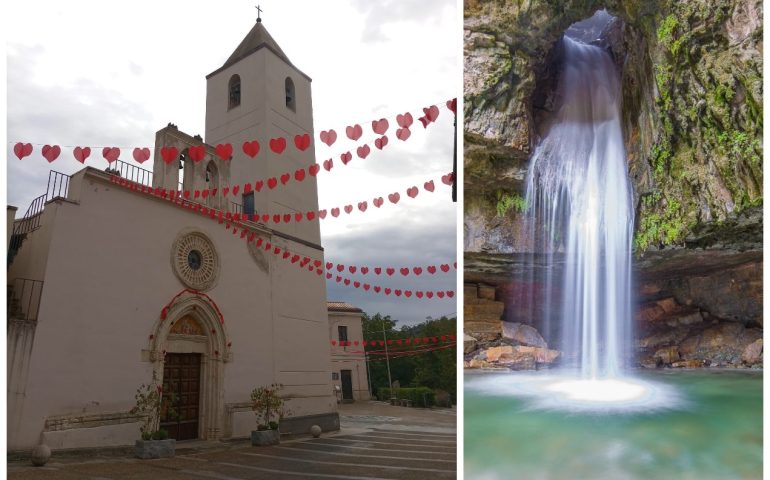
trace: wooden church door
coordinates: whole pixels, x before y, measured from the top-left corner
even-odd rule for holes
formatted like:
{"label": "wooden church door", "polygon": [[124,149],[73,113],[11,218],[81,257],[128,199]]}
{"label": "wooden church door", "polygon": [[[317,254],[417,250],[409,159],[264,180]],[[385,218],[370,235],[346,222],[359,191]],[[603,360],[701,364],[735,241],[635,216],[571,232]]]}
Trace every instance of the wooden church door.
{"label": "wooden church door", "polygon": [[201,355],[196,353],[168,353],[165,358],[163,382],[163,392],[164,402],[167,406],[169,401],[173,394],[174,401],[171,408],[164,408],[160,426],[169,432],[169,437],[177,440],[198,439],[200,388],[200,377]]}

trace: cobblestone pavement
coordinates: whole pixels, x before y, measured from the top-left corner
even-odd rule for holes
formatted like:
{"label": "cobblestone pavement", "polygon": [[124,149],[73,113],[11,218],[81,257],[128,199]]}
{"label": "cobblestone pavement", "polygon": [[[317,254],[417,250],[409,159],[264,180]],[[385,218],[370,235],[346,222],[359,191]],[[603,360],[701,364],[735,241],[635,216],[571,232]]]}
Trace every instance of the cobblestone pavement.
{"label": "cobblestone pavement", "polygon": [[338,433],[323,434],[321,438],[301,438],[282,442],[278,447],[251,447],[248,442],[179,442],[176,457],[169,459],[141,460],[120,456],[95,455],[68,457],[54,456],[45,467],[32,467],[25,463],[9,463],[8,479],[17,480],[35,479],[48,480],[134,480],[151,478],[240,480],[263,479],[359,479],[363,480],[386,479],[456,479],[456,435],[454,410],[429,410],[397,407],[375,402],[361,402],[340,407],[342,430]]}

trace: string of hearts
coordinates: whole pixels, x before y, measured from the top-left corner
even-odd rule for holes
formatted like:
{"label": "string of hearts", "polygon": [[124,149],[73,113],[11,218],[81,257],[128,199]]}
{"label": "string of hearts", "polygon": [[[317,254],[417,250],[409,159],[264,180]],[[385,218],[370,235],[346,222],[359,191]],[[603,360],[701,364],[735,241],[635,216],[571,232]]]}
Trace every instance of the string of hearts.
{"label": "string of hearts", "polygon": [[389,351],[387,355],[383,352],[374,354],[370,351],[362,350],[346,350],[345,353],[350,354],[373,355],[376,357],[368,360],[371,362],[380,361],[385,361],[386,357],[391,360],[394,358],[399,358],[415,356],[440,350],[450,349],[456,347],[456,342],[452,342],[446,344],[417,349],[394,351]]}
{"label": "string of hearts", "polygon": [[[441,342],[444,343],[448,341],[452,342],[456,340],[455,334],[444,334],[442,335],[427,337],[417,337],[400,339],[376,340],[365,340],[343,341],[331,340],[331,345],[341,347],[358,346],[360,345],[364,347],[371,346],[383,346],[386,344],[389,346],[394,345],[401,346],[405,345],[408,346],[412,345],[416,346],[422,344],[437,343]],[[376,353],[379,351],[370,351],[367,353]]]}
{"label": "string of hearts", "polygon": [[[278,214],[251,214],[224,212],[216,210],[215,216],[231,221],[250,220],[256,223],[285,223],[307,221],[312,221],[317,217],[325,220],[329,214],[335,218],[339,217],[342,211],[349,215],[354,211],[353,204],[347,204],[342,209],[338,207],[301,212]],[[143,193],[150,193],[160,196],[175,196],[189,201],[189,191],[170,191],[160,188],[152,188],[112,174],[111,179],[114,183],[134,189],[138,189]],[[419,193],[419,189],[416,185],[405,189],[406,196],[414,199]],[[399,191],[387,195],[388,201],[395,205],[402,199]],[[435,189],[435,183],[433,179],[423,183],[424,190],[432,193]],[[441,183],[451,186],[453,182],[453,173],[441,176]],[[380,196],[372,199],[372,204],[377,208],[381,208],[385,203],[384,197]],[[362,214],[368,210],[368,201],[365,200],[357,203],[357,208]],[[198,195],[197,191],[193,196],[194,200],[208,197],[204,195]],[[249,188],[244,194],[251,192]],[[208,211],[208,207],[202,206]]]}
{"label": "string of hearts", "polygon": [[[320,259],[312,259],[271,244],[268,240],[262,238],[243,224],[244,220],[229,220],[221,212],[181,198],[156,195],[160,198],[166,199],[181,207],[218,221],[219,224],[224,224],[226,230],[231,230],[233,235],[240,233],[240,238],[254,243],[257,248],[261,248],[277,257],[308,271],[313,272],[320,276],[324,274],[323,263]],[[454,297],[455,292],[451,290],[441,291],[413,291],[406,289],[397,289],[364,283],[337,276],[336,280],[347,286],[352,285],[356,288],[362,288],[367,292],[371,290],[375,293],[382,293],[388,297],[392,292],[396,297],[412,298],[410,297],[431,299],[435,296],[440,299]],[[131,190],[155,196],[154,189],[133,182],[119,183],[120,177],[111,176],[113,182]],[[328,271],[325,278],[330,279],[334,276]],[[143,192],[142,188],[149,189]]]}
{"label": "string of hearts", "polygon": [[[422,266],[408,267],[373,267],[349,265],[346,270],[353,274],[357,272],[363,275],[367,275],[371,272],[378,276],[384,273],[390,276],[394,275],[396,272],[400,272],[402,276],[407,276],[411,273],[417,276],[421,275],[425,270],[432,275],[440,271],[444,273],[448,273],[450,269],[450,264],[442,264],[438,267],[431,265],[423,268]],[[346,268],[345,264],[335,264],[330,261],[325,264],[327,272],[334,273],[334,269],[339,273],[345,272]],[[458,268],[455,261],[453,264],[454,269]]]}
{"label": "string of hearts", "polygon": [[[407,112],[396,116],[397,129],[395,134],[397,139],[405,141],[411,136],[410,127],[414,121],[411,113]],[[387,145],[388,139],[385,135],[391,125],[386,118],[372,121],[372,132],[382,136],[374,141],[376,147],[380,149]],[[424,115],[418,118],[424,128],[437,120],[440,111],[436,104],[423,109]],[[41,155],[50,163],[61,156],[62,146],[45,144],[41,149]],[[12,150],[20,161],[34,152],[32,143],[17,142]],[[225,162],[233,157],[233,144],[226,143],[215,145],[215,154]],[[243,142],[242,147],[243,153],[255,159],[261,150],[261,143],[257,140]],[[295,148],[300,151],[306,151],[311,145],[312,141],[309,133],[295,135],[293,139]],[[279,155],[286,150],[288,143],[285,137],[277,137],[269,140],[268,145],[272,152]],[[73,148],[73,157],[82,164],[93,152],[91,147],[73,146],[65,146],[65,148]],[[121,153],[121,148],[113,146],[102,147],[102,155],[109,164],[118,160]],[[132,152],[133,159],[141,164],[150,159],[151,152],[149,147],[135,147]],[[359,123],[347,126],[345,132],[347,137],[355,142],[363,136],[363,129]],[[188,154],[191,160],[197,162],[204,159],[206,152],[205,145],[188,147]],[[319,132],[319,140],[330,147],[336,142],[338,135],[334,129]],[[162,147],[160,153],[164,161],[169,164],[178,158],[179,152],[175,147]],[[447,107],[456,115],[456,98],[446,102]],[[357,153],[364,159],[368,153],[367,144],[358,148]],[[345,164],[344,155],[350,156],[350,151],[342,155]]]}

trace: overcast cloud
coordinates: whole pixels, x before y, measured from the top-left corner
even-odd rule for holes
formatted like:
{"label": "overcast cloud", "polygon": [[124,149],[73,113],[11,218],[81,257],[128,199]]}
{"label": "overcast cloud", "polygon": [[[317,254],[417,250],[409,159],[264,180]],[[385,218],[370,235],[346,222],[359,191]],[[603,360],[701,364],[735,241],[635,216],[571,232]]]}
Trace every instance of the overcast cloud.
{"label": "overcast cloud", "polygon": [[[367,200],[369,210],[321,222],[327,261],[372,266],[424,266],[455,262],[456,206],[450,200],[450,188],[439,181],[452,168],[453,117],[443,102],[459,95],[458,21],[455,0],[369,2],[361,0],[321,2],[285,0],[262,2],[264,24],[292,62],[312,79],[316,139],[320,130],[336,129],[341,139],[330,148],[316,145],[317,162],[333,157],[336,167],[332,174],[318,174],[320,208],[341,207]],[[154,133],[171,121],[188,134],[204,134],[205,106],[205,75],[219,68],[251,28],[257,13],[251,4],[236,2],[60,2],[17,2],[4,6],[7,23],[7,113],[8,203],[19,207],[21,216],[33,198],[45,192],[49,169],[71,174],[83,167],[72,158],[72,146],[90,146],[94,151],[86,164],[99,168],[107,167],[100,150],[105,145],[122,147],[121,160],[130,162],[133,147],[154,147]],[[328,283],[329,299],[347,301],[371,313],[382,312],[409,324],[456,311],[455,300],[420,300],[388,297],[339,285],[333,279]],[[455,290],[455,268],[448,274],[381,278],[347,276],[385,287],[419,290]],[[343,168],[338,156],[356,144],[344,141],[344,127],[359,122],[373,151],[365,161],[357,158]],[[390,120],[389,144],[383,152],[374,148],[370,121],[385,116]],[[416,117],[411,139],[403,143],[395,138],[395,115],[409,111]],[[441,107],[438,121],[425,130],[416,119],[431,103]],[[43,144],[61,144],[62,155],[50,166],[39,153]],[[13,154],[13,145],[19,141],[35,144],[35,153],[20,162]],[[371,198],[401,191],[400,204],[373,208]],[[407,198],[403,191],[414,184],[421,189],[416,199]],[[432,178],[437,187],[434,193],[424,192],[422,184]]]}

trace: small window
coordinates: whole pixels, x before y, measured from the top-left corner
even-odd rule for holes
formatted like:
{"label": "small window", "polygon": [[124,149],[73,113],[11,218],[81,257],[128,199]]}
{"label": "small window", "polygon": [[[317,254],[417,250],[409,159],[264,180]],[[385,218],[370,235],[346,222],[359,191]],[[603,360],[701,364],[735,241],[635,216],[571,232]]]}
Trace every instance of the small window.
{"label": "small window", "polygon": [[243,195],[243,214],[248,215],[252,215],[255,213],[254,194],[255,193],[251,192],[250,193]]}
{"label": "small window", "polygon": [[348,335],[347,326],[338,326],[338,340],[341,341],[347,341],[348,339]]}
{"label": "small window", "polygon": [[332,372],[332,380],[339,380],[339,373],[337,372]]}
{"label": "small window", "polygon": [[238,74],[232,76],[229,82],[229,109],[236,107],[240,105],[241,99],[241,82]]}
{"label": "small window", "polygon": [[296,107],[295,90],[294,84],[291,78],[287,77],[285,80],[285,88],[286,106],[293,111],[296,111]]}

